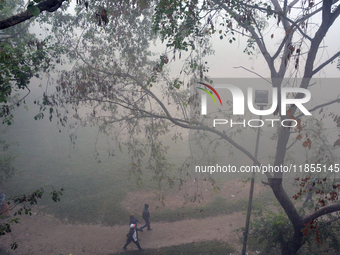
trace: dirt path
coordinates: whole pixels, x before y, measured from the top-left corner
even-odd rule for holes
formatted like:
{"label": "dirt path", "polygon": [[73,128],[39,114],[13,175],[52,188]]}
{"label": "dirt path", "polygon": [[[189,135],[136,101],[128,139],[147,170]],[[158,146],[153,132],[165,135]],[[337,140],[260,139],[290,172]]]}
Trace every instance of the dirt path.
{"label": "dirt path", "polygon": [[[106,255],[121,252],[126,239],[125,235],[128,231],[128,226],[117,226],[109,227],[97,225],[66,225],[62,223],[50,216],[35,214],[36,215],[22,217],[22,224],[14,225],[12,234],[1,237],[1,243],[3,247],[9,248],[12,240],[16,240],[20,246],[16,251],[11,251],[11,254],[26,254],[42,255],[53,254],[57,255],[61,254],[74,255],[83,254]],[[156,223],[152,223],[153,231],[146,231],[139,233],[140,243],[143,248],[157,248],[199,241],[216,239],[226,241],[239,250],[240,250],[239,238],[240,234],[231,231],[244,226],[245,219],[245,215],[239,213],[235,213],[230,215],[224,215],[202,219],[194,219],[179,221],[172,223],[164,222]],[[128,250],[135,250],[136,246],[132,243],[128,246]]]}

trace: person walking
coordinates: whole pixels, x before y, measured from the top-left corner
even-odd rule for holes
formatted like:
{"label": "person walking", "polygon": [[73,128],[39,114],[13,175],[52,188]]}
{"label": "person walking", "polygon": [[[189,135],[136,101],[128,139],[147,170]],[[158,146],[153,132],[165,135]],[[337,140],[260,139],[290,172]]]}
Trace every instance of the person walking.
{"label": "person walking", "polygon": [[304,202],[303,207],[305,207],[309,201],[312,201],[313,205],[314,203],[312,197],[313,196],[313,192],[315,185],[315,179],[310,180],[307,184],[306,189],[306,190],[308,194]]}
{"label": "person walking", "polygon": [[132,224],[136,224],[136,226],[139,221],[138,220],[133,213],[130,214],[129,225]]}
{"label": "person walking", "polygon": [[127,241],[126,243],[123,247],[124,250],[126,250],[128,245],[132,242],[130,241],[134,242],[140,251],[142,251],[145,249],[142,249],[138,241],[138,232],[136,231],[140,231],[143,232],[143,230],[137,228],[137,224],[130,224],[130,229],[128,234],[127,235]]}
{"label": "person walking", "polygon": [[0,216],[5,216],[5,217],[9,216],[9,207],[6,201],[5,194],[1,192],[0,193]]}
{"label": "person walking", "polygon": [[147,227],[147,230],[152,230],[152,228],[150,226],[150,214],[149,209],[148,211],[149,205],[147,204],[145,204],[143,210],[142,218],[144,219],[146,224],[139,229],[143,229],[143,228]]}

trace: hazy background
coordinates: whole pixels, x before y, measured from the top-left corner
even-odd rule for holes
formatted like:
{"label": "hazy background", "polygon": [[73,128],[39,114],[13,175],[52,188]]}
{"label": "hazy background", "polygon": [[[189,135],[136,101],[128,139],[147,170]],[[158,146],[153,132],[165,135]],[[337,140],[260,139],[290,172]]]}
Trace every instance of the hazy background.
{"label": "hazy background", "polygon": [[[40,81],[36,79],[29,84],[32,91],[26,101],[29,111],[24,108],[20,107],[14,111],[14,124],[9,127],[2,125],[1,130],[6,132],[2,135],[6,141],[11,144],[10,151],[17,156],[14,165],[17,169],[17,175],[1,186],[2,190],[8,197],[18,194],[26,193],[44,185],[53,185],[55,189],[64,188],[64,194],[61,203],[55,204],[44,200],[42,205],[49,205],[42,209],[49,213],[54,213],[62,219],[74,222],[111,224],[122,223],[129,213],[120,205],[128,192],[140,190],[156,190],[156,185],[146,170],[143,179],[143,185],[137,187],[135,177],[127,175],[130,162],[126,151],[121,152],[111,141],[111,137],[98,133],[98,128],[88,126],[79,128],[76,132],[77,138],[74,145],[69,137],[75,130],[58,126],[54,118],[50,123],[47,112],[44,120],[33,120],[39,109],[32,102],[41,95],[45,87],[39,88],[39,84],[46,84],[46,80]],[[209,75],[215,78],[234,77],[255,77],[257,76],[241,68],[235,69],[234,67],[243,66],[268,78],[269,71],[262,56],[248,56],[242,52],[245,46],[245,41],[239,35],[236,43],[230,44],[224,40],[214,39],[212,44],[216,54],[208,57]],[[173,127],[177,131],[182,133],[183,140],[179,139],[174,141],[171,136],[163,137],[163,143],[170,147],[167,156],[170,163],[174,164],[173,174],[177,176],[176,170],[190,154],[190,148],[188,140],[188,131]],[[243,153],[233,150],[234,156],[230,154],[229,147],[222,147],[216,155],[216,162],[220,164],[249,165],[253,163]],[[263,129],[260,143],[259,160],[269,160],[276,143],[269,139],[273,134],[273,130]],[[335,99],[340,92],[339,84],[337,80],[328,90],[318,84],[312,90],[311,107],[319,102],[314,102],[313,93],[325,101]],[[335,23],[323,45],[328,45],[319,57],[318,63],[322,63],[324,58],[328,57],[328,53],[339,49],[340,36],[335,29],[340,26]],[[256,130],[247,129],[236,140],[249,149],[252,154],[255,148]],[[330,77],[340,77],[340,73],[335,62],[318,74],[319,78]],[[328,119],[325,123],[329,128],[330,142],[339,135],[339,131],[334,128],[334,124]],[[221,174],[214,176],[219,184],[223,184],[226,180],[240,177],[240,175],[231,175]],[[176,62],[171,62],[169,66],[170,74],[176,76],[181,66]],[[309,152],[301,146],[296,149],[303,157]],[[152,48],[160,52],[164,52],[164,45],[157,45]],[[338,105],[328,107],[329,111],[338,112]],[[269,38],[272,32],[270,29],[266,36]],[[198,175],[192,172],[192,178]]]}

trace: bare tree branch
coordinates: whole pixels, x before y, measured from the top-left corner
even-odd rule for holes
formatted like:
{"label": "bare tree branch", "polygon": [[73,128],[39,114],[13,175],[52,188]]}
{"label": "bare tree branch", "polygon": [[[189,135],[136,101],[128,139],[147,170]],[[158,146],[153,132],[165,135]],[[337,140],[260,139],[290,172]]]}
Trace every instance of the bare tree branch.
{"label": "bare tree branch", "polygon": [[340,211],[340,203],[334,203],[336,204],[329,205],[321,208],[309,215],[305,216],[302,220],[304,224],[305,224],[319,217],[333,212]]}
{"label": "bare tree branch", "polygon": [[274,61],[276,58],[277,58],[281,51],[284,46],[285,45],[288,38],[288,37],[287,33],[281,43],[276,52],[273,56],[274,57],[272,57]]}
{"label": "bare tree branch", "polygon": [[29,23],[27,24],[26,25],[21,28],[23,29],[21,29],[17,32],[14,34],[9,36],[3,37],[0,38],[0,42],[2,40],[10,39],[13,38],[19,34],[24,30],[31,24]]}
{"label": "bare tree branch", "polygon": [[299,2],[299,0],[293,0],[288,6],[288,8],[292,8],[295,4]]}
{"label": "bare tree branch", "polygon": [[[27,11],[23,12],[15,15],[5,19],[1,20],[0,21],[0,30],[3,29],[10,27],[23,22],[33,17],[34,16],[31,12]],[[36,7],[38,7],[40,11],[41,12],[45,11],[52,12],[56,11],[62,4],[62,3],[67,0],[46,0],[36,5]]]}
{"label": "bare tree branch", "polygon": [[278,1],[276,0],[271,0],[271,1],[274,6],[276,12],[278,13],[282,12],[282,9]]}
{"label": "bare tree branch", "polygon": [[[312,112],[320,108],[336,103],[340,103],[340,98],[338,98],[336,99],[326,103],[322,104],[319,105],[314,107],[314,108],[307,110],[310,112]],[[301,117],[305,115],[301,114],[295,117],[296,119]]]}
{"label": "bare tree branch", "polygon": [[236,69],[241,68],[258,76],[266,81],[270,84],[272,85],[272,82],[268,80],[259,74],[246,68],[242,66],[237,66],[239,67],[233,67]]}
{"label": "bare tree branch", "polygon": [[[261,39],[256,32],[253,27],[241,22],[239,22],[239,25],[249,31],[256,42],[269,67],[271,71],[275,71],[273,60],[267,50],[265,45],[261,40]],[[213,0],[213,2],[221,8],[228,12],[233,14],[236,21],[241,21],[242,19],[242,17],[238,14],[234,12],[224,4],[217,0]]]}
{"label": "bare tree branch", "polygon": [[312,75],[314,75],[318,72],[324,67],[334,60],[336,58],[339,56],[340,56],[340,51],[339,51],[326,61],[318,67],[317,68],[313,70]]}

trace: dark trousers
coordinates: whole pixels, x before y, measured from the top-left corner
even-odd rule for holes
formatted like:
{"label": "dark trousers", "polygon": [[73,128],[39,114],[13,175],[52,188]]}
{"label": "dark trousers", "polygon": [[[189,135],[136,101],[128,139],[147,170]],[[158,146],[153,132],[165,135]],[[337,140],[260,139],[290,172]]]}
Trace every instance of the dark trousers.
{"label": "dark trousers", "polygon": [[140,251],[141,249],[140,245],[138,241],[134,241],[134,239],[130,236],[129,236],[126,243],[123,248],[126,248],[131,242],[131,241],[135,243],[137,246]]}
{"label": "dark trousers", "polygon": [[149,231],[150,229],[150,223],[149,219],[145,219],[145,223],[147,223],[139,229],[141,229],[145,228],[146,226]]}
{"label": "dark trousers", "polygon": [[303,207],[307,205],[307,202],[311,200],[313,203],[312,196],[313,194],[312,193],[308,193],[308,194],[305,201],[303,205]]}

